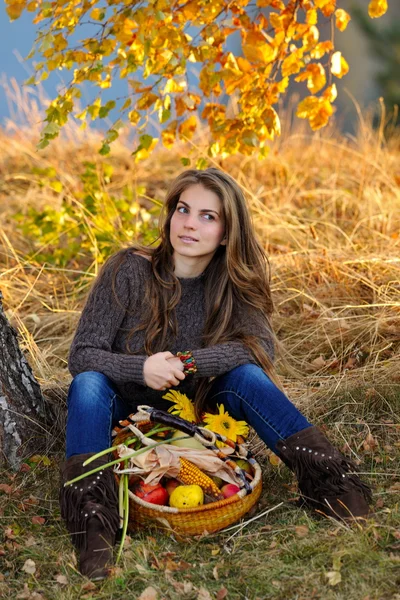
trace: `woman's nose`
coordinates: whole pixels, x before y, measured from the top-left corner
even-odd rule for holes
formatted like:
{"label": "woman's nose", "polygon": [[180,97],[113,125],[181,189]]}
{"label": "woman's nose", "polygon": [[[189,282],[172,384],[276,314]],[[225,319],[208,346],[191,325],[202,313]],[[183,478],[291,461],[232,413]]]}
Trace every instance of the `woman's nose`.
{"label": "woman's nose", "polygon": [[186,217],[185,222],[185,227],[189,228],[190,229],[196,229],[196,221],[194,216],[190,214],[189,213]]}

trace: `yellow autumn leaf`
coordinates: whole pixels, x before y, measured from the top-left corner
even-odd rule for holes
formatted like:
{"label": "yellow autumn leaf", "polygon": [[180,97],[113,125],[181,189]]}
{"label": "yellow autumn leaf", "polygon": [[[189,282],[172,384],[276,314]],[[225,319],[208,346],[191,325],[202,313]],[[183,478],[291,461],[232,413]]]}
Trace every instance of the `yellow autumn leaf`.
{"label": "yellow autumn leaf", "polygon": [[135,162],[138,162],[147,158],[148,158],[154,149],[158,142],[159,138],[153,138],[148,148],[143,148],[139,150],[134,154],[135,158]]}
{"label": "yellow autumn leaf", "polygon": [[277,113],[273,107],[268,107],[262,114],[263,121],[264,125],[261,129],[261,138],[267,138],[273,140],[275,136],[279,136],[281,132],[281,126],[279,117]]}
{"label": "yellow autumn leaf", "polygon": [[326,40],[328,41],[321,42],[316,45],[315,48],[312,49],[310,53],[310,57],[318,60],[322,58],[326,53],[331,51],[333,48],[333,44],[330,40]]}
{"label": "yellow autumn leaf", "polygon": [[163,90],[163,94],[174,93],[178,93],[183,92],[186,88],[186,82],[184,81],[178,82],[172,78],[170,78],[166,83],[166,84]]}
{"label": "yellow autumn leaf", "polygon": [[330,101],[328,102],[333,102],[336,100],[337,96],[337,89],[335,84],[333,84],[327,88],[324,92],[323,94],[324,98],[328,99]]}
{"label": "yellow autumn leaf", "polygon": [[285,6],[282,0],[256,0],[256,3],[257,7],[262,8],[272,6],[270,7],[274,8],[281,10],[285,10]]}
{"label": "yellow autumn leaf", "polygon": [[328,0],[321,9],[322,14],[326,17],[330,17],[335,11],[336,7],[336,0]]}
{"label": "yellow autumn leaf", "polygon": [[290,76],[290,75],[298,73],[304,65],[303,61],[302,61],[297,52],[293,52],[283,61],[281,73],[283,77]]}
{"label": "yellow autumn leaf", "polygon": [[304,52],[315,48],[318,43],[319,39],[319,32],[318,28],[314,25],[310,27],[306,26],[305,32],[301,34]]}
{"label": "yellow autumn leaf", "polygon": [[146,93],[141,96],[137,102],[137,107],[139,110],[143,110],[147,109],[153,105],[158,98],[157,94],[151,93]]}
{"label": "yellow autumn leaf", "polygon": [[340,31],[344,31],[347,27],[348,24],[351,19],[350,15],[343,9],[337,9],[335,12],[336,22],[336,26]]}
{"label": "yellow autumn leaf", "polygon": [[26,0],[13,1],[11,0],[6,0],[6,10],[11,20],[14,20],[20,17],[25,8],[27,3]]}
{"label": "yellow autumn leaf", "polygon": [[277,32],[285,29],[284,20],[285,22],[284,16],[280,15],[277,13],[271,13],[269,16],[270,22],[272,26],[275,30]]}
{"label": "yellow autumn leaf", "polygon": [[300,102],[297,109],[296,114],[299,118],[308,119],[312,130],[315,131],[327,125],[329,119],[333,113],[333,108],[328,98],[323,97],[319,98],[315,96],[310,96]]}
{"label": "yellow autumn leaf", "polygon": [[326,76],[324,67],[319,63],[315,63],[307,65],[306,69],[295,78],[295,81],[307,81],[307,87],[312,93],[316,93],[322,89],[326,84]]}
{"label": "yellow autumn leaf", "polygon": [[104,16],[104,10],[103,10],[99,8],[95,8],[91,11],[90,16],[93,20],[96,20],[101,21]]}
{"label": "yellow autumn leaf", "polygon": [[240,70],[241,71],[245,73],[247,73],[252,70],[253,67],[249,61],[242,57],[238,57],[237,59],[237,63]]}
{"label": "yellow autumn leaf", "polygon": [[277,50],[268,44],[266,43],[262,45],[258,45],[244,44],[242,47],[244,56],[248,61],[253,62],[262,62],[267,63],[271,62],[275,58]]}
{"label": "yellow autumn leaf", "polygon": [[176,138],[177,121],[175,119],[170,125],[161,132],[161,139],[163,144],[167,149],[171,149],[174,146]]}
{"label": "yellow autumn leaf", "polygon": [[337,77],[341,78],[347,74],[349,70],[349,66],[347,62],[342,55],[340,51],[338,51],[332,54],[331,61],[331,73]]}
{"label": "yellow autumn leaf", "polygon": [[385,14],[386,13],[388,8],[388,4],[387,0],[370,0],[370,2],[368,8],[368,12],[370,17],[373,18],[378,18]]}
{"label": "yellow autumn leaf", "polygon": [[197,127],[197,120],[195,115],[192,115],[182,123],[179,125],[178,130],[179,135],[180,139],[190,139],[192,138]]}
{"label": "yellow autumn leaf", "polygon": [[65,49],[68,45],[68,43],[61,33],[58,33],[54,38],[54,49],[57,51],[61,51]]}
{"label": "yellow autumn leaf", "polygon": [[306,23],[310,25],[315,25],[318,21],[317,9],[312,8],[306,11]]}
{"label": "yellow autumn leaf", "polygon": [[138,111],[134,110],[133,110],[128,113],[128,118],[130,122],[132,125],[136,125],[139,122],[140,118],[140,114]]}
{"label": "yellow autumn leaf", "polygon": [[314,0],[314,4],[316,8],[323,8],[330,3],[331,0]]}

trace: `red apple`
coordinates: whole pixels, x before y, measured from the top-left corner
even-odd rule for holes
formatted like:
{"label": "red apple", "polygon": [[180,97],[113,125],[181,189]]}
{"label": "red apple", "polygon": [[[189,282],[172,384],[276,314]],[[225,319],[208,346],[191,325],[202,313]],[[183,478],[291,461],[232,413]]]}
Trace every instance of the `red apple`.
{"label": "red apple", "polygon": [[134,489],[133,491],[135,495],[147,502],[160,505],[166,505],[168,501],[169,496],[167,490],[159,483],[153,485],[140,482]]}
{"label": "red apple", "polygon": [[174,489],[180,485],[182,484],[175,478],[171,478],[169,479],[168,479],[165,485],[165,487],[169,496],[170,496]]}
{"label": "red apple", "polygon": [[221,491],[224,496],[224,498],[228,498],[236,494],[240,491],[240,489],[237,485],[233,484],[225,484],[221,489]]}

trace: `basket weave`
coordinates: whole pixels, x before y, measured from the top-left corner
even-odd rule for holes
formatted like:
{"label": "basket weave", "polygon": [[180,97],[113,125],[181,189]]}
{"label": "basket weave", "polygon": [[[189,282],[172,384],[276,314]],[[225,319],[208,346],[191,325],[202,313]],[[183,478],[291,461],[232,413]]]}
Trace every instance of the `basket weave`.
{"label": "basket weave", "polygon": [[[129,501],[130,505],[128,530],[132,531],[138,527],[149,526],[159,529],[172,531],[179,535],[198,535],[216,532],[236,522],[241,518],[253,507],[260,497],[262,489],[262,475],[260,466],[256,463],[253,473],[254,477],[251,483],[252,492],[248,494],[244,489],[229,498],[192,508],[178,509],[173,507],[156,505],[145,501],[134,494],[129,489]],[[114,445],[122,444],[127,435],[121,433],[115,438]]]}

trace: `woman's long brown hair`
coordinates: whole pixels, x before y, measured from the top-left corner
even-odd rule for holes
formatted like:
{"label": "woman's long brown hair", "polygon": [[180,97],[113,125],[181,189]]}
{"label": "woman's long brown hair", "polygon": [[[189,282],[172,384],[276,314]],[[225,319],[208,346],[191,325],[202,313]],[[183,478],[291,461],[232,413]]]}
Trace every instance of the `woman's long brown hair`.
{"label": "woman's long brown hair", "polygon": [[[173,248],[170,242],[170,223],[181,194],[190,186],[200,184],[206,189],[215,193],[221,200],[225,223],[226,246],[220,245],[204,273],[206,307],[205,311],[206,317],[202,340],[202,348],[229,341],[240,341],[248,347],[257,363],[275,383],[279,384],[272,362],[257,337],[245,332],[246,316],[250,311],[253,316],[269,328],[272,337],[270,318],[273,308],[270,287],[270,273],[268,259],[256,236],[244,195],[240,187],[232,177],[217,168],[212,167],[205,170],[188,169],[181,174],[169,185],[161,218],[159,244],[154,248],[135,246],[121,251],[111,259],[114,264],[114,281],[119,266],[125,259],[127,253],[139,252],[150,258],[154,277],[149,279],[145,291],[143,321],[128,334],[127,351],[129,353],[129,340],[138,331],[145,330],[144,352],[149,355],[168,350],[177,331],[175,309],[181,297],[181,285],[174,272]],[[205,407],[207,394],[211,384],[208,378],[201,378],[198,384],[195,399],[196,411],[199,415]]]}

